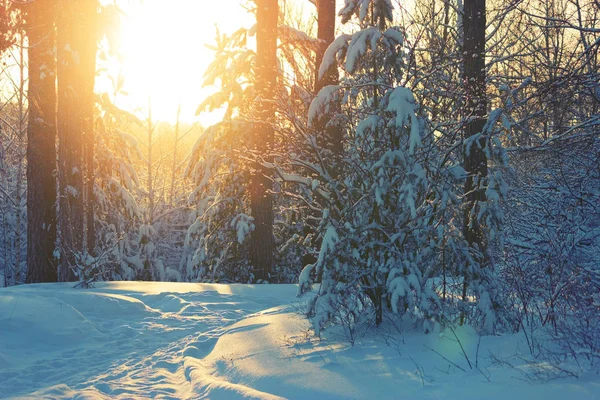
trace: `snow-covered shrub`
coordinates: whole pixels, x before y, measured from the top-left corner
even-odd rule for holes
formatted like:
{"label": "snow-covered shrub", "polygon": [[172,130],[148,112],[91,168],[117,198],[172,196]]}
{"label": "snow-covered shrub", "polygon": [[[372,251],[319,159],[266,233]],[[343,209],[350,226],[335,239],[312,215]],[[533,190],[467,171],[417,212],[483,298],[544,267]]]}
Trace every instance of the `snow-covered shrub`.
{"label": "snow-covered shrub", "polygon": [[515,330],[523,330],[528,337],[532,353],[543,358],[562,356],[577,362],[581,369],[596,368],[600,365],[600,338],[597,333],[600,326],[600,198],[600,142],[597,136],[584,136],[579,138],[551,145],[538,151],[525,151],[514,154],[512,158],[514,173],[510,175],[511,194],[506,204],[508,237],[502,274],[509,303],[515,305],[508,310]]}

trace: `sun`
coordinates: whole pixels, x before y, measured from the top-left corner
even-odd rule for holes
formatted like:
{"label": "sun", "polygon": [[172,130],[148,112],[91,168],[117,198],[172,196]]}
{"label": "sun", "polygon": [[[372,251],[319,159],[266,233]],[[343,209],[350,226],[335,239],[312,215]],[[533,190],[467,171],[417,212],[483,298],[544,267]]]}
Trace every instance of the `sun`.
{"label": "sun", "polygon": [[[171,0],[167,1],[147,0],[116,1],[123,13],[120,32],[119,51],[122,56],[118,64],[113,67],[113,73],[120,73],[123,77],[123,88],[127,95],[121,95],[115,100],[120,107],[147,115],[148,108],[151,108],[153,119],[174,122],[177,115],[177,108],[181,105],[181,120],[190,122],[197,120],[195,113],[197,107],[215,88],[203,88],[203,75],[215,54],[204,45],[214,42],[216,27],[225,32],[230,32],[240,28],[253,26],[253,18],[241,5],[241,0],[221,0],[214,2],[194,0]],[[221,116],[217,115],[202,114],[198,117],[204,126],[213,123]]]}

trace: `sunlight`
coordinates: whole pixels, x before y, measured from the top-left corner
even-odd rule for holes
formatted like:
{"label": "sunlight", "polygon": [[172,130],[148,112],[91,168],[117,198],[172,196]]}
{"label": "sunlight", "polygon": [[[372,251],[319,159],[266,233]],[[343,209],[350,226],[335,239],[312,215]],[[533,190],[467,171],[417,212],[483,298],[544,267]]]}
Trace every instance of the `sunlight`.
{"label": "sunlight", "polygon": [[129,94],[118,99],[118,105],[131,111],[141,109],[146,116],[149,99],[151,104],[153,119],[175,122],[178,106],[181,102],[181,120],[189,122],[199,119],[204,126],[218,121],[220,113],[205,113],[195,118],[196,108],[207,95],[212,92],[211,88],[203,88],[203,75],[214,54],[204,45],[214,42],[216,27],[223,31],[232,31],[244,26],[248,27],[252,25],[252,17],[240,4],[241,0],[222,0],[207,7],[207,3],[194,0],[174,0],[167,3],[154,1],[132,0],[119,3],[126,15],[123,19],[120,38],[120,53],[124,56],[119,66],[124,79],[123,89]]}

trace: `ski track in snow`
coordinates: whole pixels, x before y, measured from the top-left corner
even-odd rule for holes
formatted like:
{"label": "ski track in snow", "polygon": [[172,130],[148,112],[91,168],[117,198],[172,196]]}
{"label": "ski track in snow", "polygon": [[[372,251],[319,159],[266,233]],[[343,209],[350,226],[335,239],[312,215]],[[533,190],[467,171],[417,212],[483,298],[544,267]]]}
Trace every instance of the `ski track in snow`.
{"label": "ski track in snow", "polygon": [[[193,382],[191,371],[198,368],[198,362],[186,366],[187,358],[201,359],[210,354],[220,336],[228,332],[228,327],[243,318],[278,304],[264,297],[241,296],[233,294],[221,294],[213,290],[188,293],[148,293],[106,289],[100,291],[93,289],[81,289],[58,293],[40,284],[11,293],[8,289],[0,293],[0,395],[27,396],[70,397],[76,393],[93,397],[138,397],[187,398],[191,396],[202,396],[203,382]],[[65,321],[44,321],[44,314],[57,315],[50,308],[60,308]],[[43,328],[26,326],[29,319],[36,319]],[[36,310],[34,315],[21,315],[31,309]],[[17,353],[22,359],[13,359],[10,353]],[[54,329],[55,324],[63,325],[58,330]],[[17,336],[13,333],[17,331],[26,333]],[[37,389],[49,389],[34,394]],[[2,366],[3,361],[8,364],[8,368]]]}

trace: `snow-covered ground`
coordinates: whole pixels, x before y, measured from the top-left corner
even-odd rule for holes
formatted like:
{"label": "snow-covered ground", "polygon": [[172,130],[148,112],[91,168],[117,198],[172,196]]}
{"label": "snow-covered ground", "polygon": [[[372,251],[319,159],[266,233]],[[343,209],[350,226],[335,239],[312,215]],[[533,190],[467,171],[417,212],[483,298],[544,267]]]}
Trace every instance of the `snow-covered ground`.
{"label": "snow-covered ground", "polygon": [[[591,373],[576,379],[560,379],[542,383],[527,382],[520,370],[528,372],[513,354],[525,351],[526,347],[518,336],[483,337],[480,343],[474,332],[464,329],[456,332],[467,356],[462,351],[454,335],[408,333],[402,336],[371,333],[357,340],[353,346],[342,336],[330,331],[324,341],[311,337],[307,323],[297,312],[302,306],[295,297],[296,285],[224,285],[169,283],[116,282],[98,284],[94,289],[74,289],[69,284],[42,284],[0,289],[0,398],[159,398],[362,399],[600,399],[600,376]],[[514,367],[494,363],[492,354],[512,362]]]}

